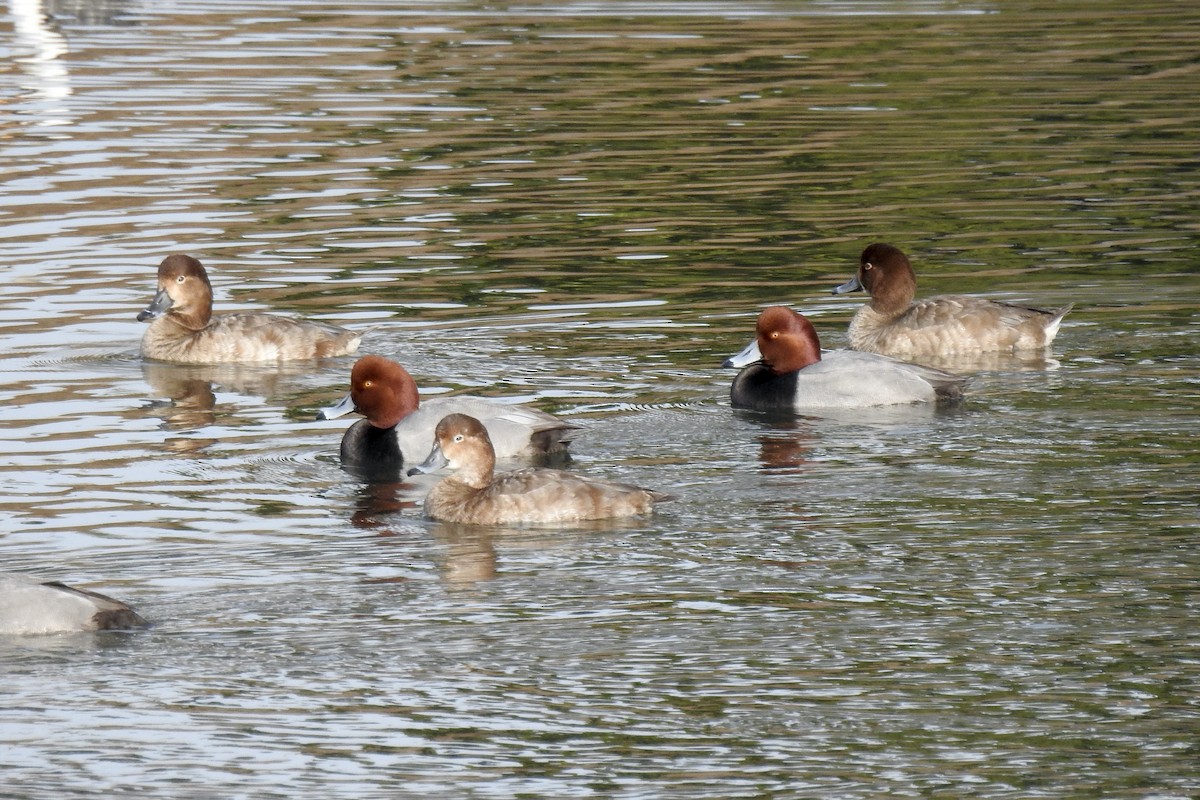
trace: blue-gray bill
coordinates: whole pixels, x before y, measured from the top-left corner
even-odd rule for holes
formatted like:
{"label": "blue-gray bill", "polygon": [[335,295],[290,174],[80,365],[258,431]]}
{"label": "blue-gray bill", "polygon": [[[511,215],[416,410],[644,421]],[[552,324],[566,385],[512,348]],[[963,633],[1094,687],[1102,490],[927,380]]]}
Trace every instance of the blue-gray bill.
{"label": "blue-gray bill", "polygon": [[832,291],[833,294],[837,295],[861,291],[865,290],[862,284],[856,275],[848,281],[835,287]]}
{"label": "blue-gray bill", "polygon": [[165,290],[160,289],[156,294],[152,301],[146,308],[137,315],[137,321],[142,322],[153,320],[161,315],[171,308],[173,301]]}
{"label": "blue-gray bill", "polygon": [[754,339],[739,353],[728,358],[722,363],[722,367],[729,367],[740,368],[762,360],[762,356],[758,346],[757,339]]}
{"label": "blue-gray bill", "polygon": [[316,420],[332,420],[356,411],[356,407],[351,395],[349,393],[336,404],[318,409]]}
{"label": "blue-gray bill", "polygon": [[435,439],[432,449],[426,459],[421,463],[411,468],[407,471],[407,475],[411,476],[420,473],[431,473],[447,466],[449,462],[442,452],[440,446]]}

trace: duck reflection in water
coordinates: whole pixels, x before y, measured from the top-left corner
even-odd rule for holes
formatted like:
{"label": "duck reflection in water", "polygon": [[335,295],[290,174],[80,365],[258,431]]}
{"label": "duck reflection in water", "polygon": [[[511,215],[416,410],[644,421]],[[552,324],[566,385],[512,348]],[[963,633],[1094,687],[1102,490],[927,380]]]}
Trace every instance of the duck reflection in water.
{"label": "duck reflection in water", "polygon": [[180,431],[197,429],[213,424],[216,419],[216,395],[211,378],[194,374],[192,370],[182,370],[166,364],[154,364],[146,361],[142,366],[144,377],[155,397],[167,399],[150,401],[148,407],[162,418],[166,429]]}
{"label": "duck reflection in water", "polygon": [[392,517],[408,510],[420,508],[420,497],[412,485],[399,480],[390,481],[364,481],[360,486],[354,502],[354,510],[350,518],[351,524],[357,528],[375,531],[380,536],[389,537],[399,535],[393,524]]}
{"label": "duck reflection in water", "polygon": [[[510,554],[525,551],[541,555],[556,548],[570,548],[575,537],[614,534],[623,530],[640,528],[645,522],[632,519],[572,523],[570,530],[541,531],[524,527],[502,527],[488,528],[422,520],[413,512],[419,510],[428,485],[399,481],[390,483],[364,483],[359,486],[350,520],[355,527],[372,533],[380,546],[404,546],[405,539],[420,543],[423,551],[430,537],[441,549],[437,571],[448,588],[464,590],[494,579],[503,571],[497,541]],[[396,560],[395,552],[390,552],[387,560]],[[392,582],[397,579],[388,578],[378,582]]]}
{"label": "duck reflection in water", "polygon": [[455,523],[431,522],[427,530],[436,542],[445,548],[439,570],[442,579],[449,588],[464,590],[498,577],[505,571],[504,562],[525,562],[517,567],[509,566],[509,572],[528,567],[528,558],[538,558],[557,549],[572,549],[576,536],[606,535],[622,529],[632,529],[639,526],[637,522],[629,520],[604,520],[603,524],[595,522],[576,523],[569,532],[564,530],[542,531],[525,527],[498,527],[466,526]]}
{"label": "duck reflection in water", "polygon": [[754,419],[764,430],[757,437],[761,469],[766,472],[796,474],[804,472],[809,465],[812,448],[816,437],[812,429],[812,421],[806,418],[793,415],[780,415],[741,411],[737,413]]}
{"label": "duck reflection in water", "polygon": [[238,405],[231,403],[218,403],[218,393],[229,393],[251,397],[269,398],[281,396],[295,390],[294,382],[311,373],[312,365],[183,365],[166,362],[145,361],[141,365],[143,375],[154,397],[166,400],[152,400],[147,406],[163,419],[165,429],[177,431],[197,430],[220,422],[227,425],[235,421]]}
{"label": "duck reflection in water", "polygon": [[433,534],[439,542],[445,545],[445,555],[439,572],[448,587],[461,589],[470,588],[479,583],[496,579],[498,572],[498,559],[492,532],[480,530],[466,530],[462,526],[438,524],[433,527]]}
{"label": "duck reflection in water", "polygon": [[373,533],[382,539],[393,540],[407,536],[424,539],[431,533],[435,540],[444,546],[445,552],[439,571],[448,587],[470,587],[480,582],[492,580],[497,574],[497,557],[491,532],[480,530],[465,529],[461,526],[440,524],[433,525],[431,531],[422,523],[416,533],[411,527],[405,530],[401,522],[414,519],[403,514],[420,509],[423,496],[428,487],[402,481],[361,483],[356,495],[350,521],[353,526]]}

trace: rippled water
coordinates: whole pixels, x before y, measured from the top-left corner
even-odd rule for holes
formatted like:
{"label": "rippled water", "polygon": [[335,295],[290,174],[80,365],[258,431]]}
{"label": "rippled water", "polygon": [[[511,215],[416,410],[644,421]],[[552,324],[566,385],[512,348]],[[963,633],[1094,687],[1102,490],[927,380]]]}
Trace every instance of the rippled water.
{"label": "rippled water", "polygon": [[[757,2],[670,3],[110,2],[11,0],[0,20],[0,421],[0,555],[3,565],[126,598],[157,624],[145,634],[0,638],[0,772],[9,795],[285,796],[660,797],[1191,797],[1200,792],[1197,502],[1200,376],[1195,10],[1187,3]],[[186,368],[140,362],[135,315],[150,299],[156,262],[173,249],[198,254],[212,270],[220,308],[265,308],[374,329],[363,347],[406,363],[424,390],[516,396],[584,425],[573,468],[669,490],[681,497],[652,519],[571,531],[474,531],[424,522],[415,486],[360,484],[336,464],[343,421],[312,423],[313,411],[343,394],[352,358],[278,368]],[[827,346],[841,346],[858,297],[830,297],[868,241],[896,242],[915,258],[922,293],[965,291],[1048,306],[1076,303],[1047,363],[973,362],[969,401],[953,410],[901,409],[780,421],[730,410],[721,358],[744,345],[761,305],[786,301],[812,316]]]}

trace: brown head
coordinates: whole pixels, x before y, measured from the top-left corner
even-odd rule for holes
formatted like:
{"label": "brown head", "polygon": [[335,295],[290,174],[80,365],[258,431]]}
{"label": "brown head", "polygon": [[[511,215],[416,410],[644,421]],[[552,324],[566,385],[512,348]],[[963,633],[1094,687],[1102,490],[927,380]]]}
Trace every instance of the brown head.
{"label": "brown head", "polygon": [[356,412],[363,414],[372,426],[384,429],[392,428],[419,407],[419,395],[414,379],[399,363],[380,356],[370,355],[359,359],[352,368],[350,397]]}
{"label": "brown head", "polygon": [[763,362],[775,373],[783,374],[796,371],[821,360],[820,343],[814,327],[804,316],[785,306],[771,306],[762,311],[756,324],[756,338]]}
{"label": "brown head", "polygon": [[212,304],[212,287],[205,270],[200,261],[186,254],[172,254],[163,259],[158,268],[157,293],[151,304],[137,316],[140,321],[151,320],[165,313],[173,320],[192,330],[199,330],[207,326],[211,318]]}
{"label": "brown head", "polygon": [[493,445],[485,426],[477,419],[468,415],[455,413],[445,416],[435,428],[435,448],[439,450],[451,469],[455,470],[457,479],[475,488],[484,488],[491,483],[496,459]]}
{"label": "brown head", "polygon": [[882,313],[896,313],[908,307],[915,296],[916,284],[915,274],[907,257],[900,249],[886,243],[874,243],[865,248],[860,257],[857,282],[872,296],[871,307]]}

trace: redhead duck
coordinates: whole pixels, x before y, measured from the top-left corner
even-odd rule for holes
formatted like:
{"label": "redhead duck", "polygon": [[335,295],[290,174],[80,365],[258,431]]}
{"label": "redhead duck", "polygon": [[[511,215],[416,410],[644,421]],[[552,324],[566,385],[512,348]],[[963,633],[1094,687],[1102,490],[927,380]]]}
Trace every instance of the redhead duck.
{"label": "redhead duck", "polygon": [[329,357],[353,353],[358,347],[363,333],[330,325],[257,312],[242,312],[212,316],[212,284],[199,260],[183,254],[171,254],[163,260],[158,269],[157,293],[150,305],[137,316],[138,321],[152,321],[142,340],[141,353],[144,358],[185,364],[204,364],[275,361]]}
{"label": "redhead duck", "polygon": [[964,353],[1006,352],[1044,349],[1050,345],[1071,305],[1054,310],[1031,308],[962,295],[943,295],[915,301],[916,278],[909,260],[901,250],[888,244],[874,243],[862,251],[857,276],[832,290],[836,295],[862,290],[870,294],[872,300],[855,314],[848,331],[850,344],[853,349],[908,359]]}
{"label": "redhead duck", "polygon": [[436,426],[433,446],[428,458],[408,473],[429,472],[448,465],[456,471],[436,484],[427,495],[424,506],[426,515],[434,520],[470,524],[495,525],[526,523],[558,523],[634,516],[652,513],[655,503],[674,499],[670,495],[630,485],[600,480],[557,469],[530,468],[494,475],[496,455],[487,430],[480,421],[468,415],[456,413],[444,417]]}
{"label": "redhead duck", "polygon": [[40,583],[26,576],[12,575],[0,575],[0,634],[41,634],[145,627],[149,624],[126,604],[101,594],[74,588],[58,582]]}
{"label": "redhead duck", "polygon": [[743,367],[732,384],[731,399],[733,407],[761,410],[799,410],[821,408],[854,408],[957,399],[966,378],[932,368],[903,362],[878,354],[846,350],[836,350],[822,354],[818,337],[812,325],[803,315],[783,306],[773,306],[762,310],[756,325],[756,339],[745,350],[723,363],[728,367]]}
{"label": "redhead duck", "polygon": [[319,410],[317,419],[334,419],[353,411],[365,416],[346,431],[341,442],[340,453],[343,464],[370,472],[393,474],[402,468],[405,454],[425,454],[439,419],[451,413],[465,413],[482,419],[501,458],[563,455],[578,427],[537,409],[477,397],[459,396],[420,400],[415,380],[401,365],[384,357],[369,355],[359,359],[352,368],[350,393],[337,404]]}

